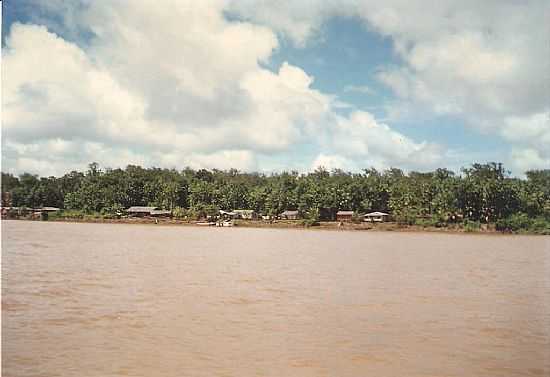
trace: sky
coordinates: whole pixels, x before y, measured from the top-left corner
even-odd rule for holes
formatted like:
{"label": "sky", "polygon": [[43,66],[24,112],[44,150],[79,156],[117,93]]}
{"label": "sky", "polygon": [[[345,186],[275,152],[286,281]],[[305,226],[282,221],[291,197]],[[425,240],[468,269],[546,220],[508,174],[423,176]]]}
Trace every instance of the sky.
{"label": "sky", "polygon": [[17,174],[61,175],[71,170],[84,170],[91,161],[112,169],[130,164],[181,169],[185,167],[270,172],[287,170],[310,171],[319,166],[354,171],[372,167],[424,171],[445,167],[456,171],[475,162],[501,161],[515,176],[531,169],[550,168],[550,4],[548,0],[302,0],[258,1],[248,0],[179,1],[4,0],[2,30],[2,170]]}

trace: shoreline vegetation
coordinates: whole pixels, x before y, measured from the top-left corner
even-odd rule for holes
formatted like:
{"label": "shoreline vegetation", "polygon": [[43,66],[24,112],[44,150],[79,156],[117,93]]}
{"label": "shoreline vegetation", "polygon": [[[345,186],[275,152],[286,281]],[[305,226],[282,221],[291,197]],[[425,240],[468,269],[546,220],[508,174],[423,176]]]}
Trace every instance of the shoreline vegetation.
{"label": "shoreline vegetation", "polygon": [[[524,231],[500,231],[496,229],[495,224],[482,224],[466,227],[462,224],[456,224],[452,226],[442,227],[400,224],[395,222],[373,223],[362,223],[327,221],[322,221],[314,225],[308,225],[300,220],[254,221],[246,220],[234,220],[234,226],[241,228],[270,229],[320,230],[325,231],[344,231],[420,233],[462,234],[499,235],[547,235],[547,233]],[[164,218],[157,219],[153,218],[103,218],[99,214],[82,217],[65,217],[61,214],[52,216],[50,213],[49,222],[96,224],[114,224],[137,225],[194,227],[203,228],[199,222],[195,221]],[[8,220],[19,221],[40,221],[39,219],[23,218],[11,218]]]}
{"label": "shoreline vegetation", "polygon": [[[49,221],[56,221],[190,225],[218,218],[221,211],[244,210],[253,211],[260,216],[258,220],[235,220],[235,225],[242,227],[302,228],[357,230],[416,231],[484,233],[517,233],[550,235],[550,169],[527,171],[524,178],[511,177],[500,163],[474,164],[457,174],[447,169],[438,169],[432,172],[411,172],[407,174],[396,168],[380,171],[369,169],[356,173],[320,168],[310,173],[287,172],[270,174],[245,173],[232,169],[227,171],[209,170],[144,168],[130,165],[124,169],[100,169],[98,163],[92,163],[86,172],[73,171],[60,177],[40,177],[26,173],[17,177],[8,173],[2,173],[2,218],[33,218],[32,214],[17,215],[15,208],[57,207],[61,211],[48,213]],[[169,214],[167,218],[127,217],[126,210],[133,206],[153,206]],[[363,221],[362,214],[375,211],[390,213],[390,222],[372,223]],[[282,220],[280,215],[286,211],[296,212],[298,220]],[[341,211],[347,212],[350,217],[343,221],[336,216]]]}

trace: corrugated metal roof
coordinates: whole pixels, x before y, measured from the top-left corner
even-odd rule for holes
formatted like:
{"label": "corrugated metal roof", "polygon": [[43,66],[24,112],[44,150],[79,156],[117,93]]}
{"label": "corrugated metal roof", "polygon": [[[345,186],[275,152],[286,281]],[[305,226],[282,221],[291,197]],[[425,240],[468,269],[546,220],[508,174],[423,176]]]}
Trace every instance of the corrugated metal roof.
{"label": "corrugated metal roof", "polygon": [[297,215],[298,213],[298,211],[292,210],[287,210],[283,212],[282,211],[281,215]]}
{"label": "corrugated metal roof", "polygon": [[129,208],[128,207],[127,212],[128,212],[147,213],[151,213],[149,212],[156,210],[158,207],[137,206],[136,206],[133,206]]}
{"label": "corrugated metal roof", "polygon": [[53,212],[61,210],[59,209],[61,208],[53,207],[42,207],[37,209],[38,210],[48,212]]}
{"label": "corrugated metal roof", "polygon": [[338,210],[337,215],[353,215],[354,213],[354,211],[339,211]]}
{"label": "corrugated metal roof", "polygon": [[153,210],[149,212],[151,213],[149,214],[154,215],[170,215],[173,213],[169,210]]}
{"label": "corrugated metal roof", "polygon": [[380,212],[376,211],[378,212],[373,212],[365,214],[364,216],[388,216],[389,214],[382,212]]}

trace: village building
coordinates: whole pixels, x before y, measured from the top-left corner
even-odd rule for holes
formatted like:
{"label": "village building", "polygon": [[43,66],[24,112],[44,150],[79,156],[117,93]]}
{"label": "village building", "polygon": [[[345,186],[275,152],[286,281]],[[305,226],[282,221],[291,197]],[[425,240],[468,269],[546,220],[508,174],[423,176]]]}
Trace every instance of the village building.
{"label": "village building", "polygon": [[33,209],[32,218],[36,219],[40,219],[44,221],[49,219],[48,218],[48,214],[60,211],[60,208],[54,207],[50,207],[46,206],[46,207],[35,208]]}
{"label": "village building", "polygon": [[332,221],[336,220],[336,210],[332,208],[324,207],[320,207],[319,210],[319,220],[324,221]]}
{"label": "village building", "polygon": [[42,207],[34,210],[37,210],[35,211],[48,212],[57,212],[61,210],[60,208],[54,207]]}
{"label": "village building", "polygon": [[1,206],[2,208],[7,207],[11,207],[12,205],[12,197],[11,192],[2,192],[1,195]]}
{"label": "village building", "polygon": [[25,207],[19,207],[3,206],[1,209],[1,213],[2,219],[14,218],[18,218],[18,217],[27,215],[29,211],[29,209]]}
{"label": "village building", "polygon": [[354,213],[354,211],[338,211],[336,215],[336,220],[339,221],[352,221]]}
{"label": "village building", "polygon": [[172,217],[172,212],[169,210],[160,210],[156,209],[158,210],[153,210],[150,212],[150,216],[155,217]]}
{"label": "village building", "polygon": [[224,219],[234,219],[238,218],[238,214],[234,211],[230,211],[220,210],[219,213],[221,218]]}
{"label": "village building", "polygon": [[258,215],[254,210],[250,209],[239,209],[232,211],[237,214],[237,218],[250,220],[254,220],[258,218]]}
{"label": "village building", "polygon": [[299,212],[295,210],[287,210],[283,212],[278,216],[282,219],[289,220],[295,220],[299,219]]}
{"label": "village building", "polygon": [[383,212],[379,212],[378,211],[374,212],[368,213],[364,215],[364,221],[369,222],[384,222],[388,220],[389,214]]}
{"label": "village building", "polygon": [[252,209],[236,209],[232,211],[237,214],[237,218],[247,220],[256,220],[258,217],[258,213]]}
{"label": "village building", "polygon": [[157,208],[159,207],[143,206],[133,206],[129,208],[126,211],[130,216],[135,217],[142,217],[151,216],[151,212],[159,209]]}

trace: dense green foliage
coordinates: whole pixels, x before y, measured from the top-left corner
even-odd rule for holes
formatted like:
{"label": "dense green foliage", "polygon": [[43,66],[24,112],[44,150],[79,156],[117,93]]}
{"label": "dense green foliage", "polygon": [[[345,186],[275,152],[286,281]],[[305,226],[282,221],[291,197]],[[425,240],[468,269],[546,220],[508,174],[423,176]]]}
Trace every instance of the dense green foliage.
{"label": "dense green foliage", "polygon": [[72,172],[60,177],[41,178],[26,173],[18,177],[2,172],[2,192],[12,192],[12,206],[53,206],[79,211],[71,213],[94,213],[111,214],[133,205],[151,205],[173,210],[175,215],[183,217],[189,211],[198,214],[214,213],[219,209],[249,208],[265,214],[277,214],[288,209],[297,209],[309,225],[324,219],[334,219],[337,210],[352,210],[357,212],[382,211],[391,213],[397,222],[404,224],[418,224],[428,226],[442,226],[454,222],[463,222],[471,228],[487,223],[495,223],[498,229],[514,231],[527,228],[545,232],[550,219],[550,170],[528,171],[525,179],[512,178],[498,163],[476,164],[462,170],[460,176],[444,168],[428,173],[412,172],[408,174],[394,168],[381,172],[369,168],[360,173],[350,173],[339,170],[328,171],[321,168],[309,174],[290,172],[268,175],[256,173],[242,173],[235,170],[194,170],[187,168],[181,171],[155,168],[146,169],[131,165],[124,169],[102,169],[94,162],[86,172]]}

